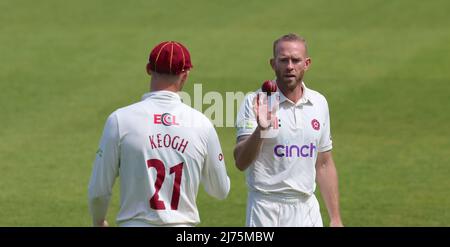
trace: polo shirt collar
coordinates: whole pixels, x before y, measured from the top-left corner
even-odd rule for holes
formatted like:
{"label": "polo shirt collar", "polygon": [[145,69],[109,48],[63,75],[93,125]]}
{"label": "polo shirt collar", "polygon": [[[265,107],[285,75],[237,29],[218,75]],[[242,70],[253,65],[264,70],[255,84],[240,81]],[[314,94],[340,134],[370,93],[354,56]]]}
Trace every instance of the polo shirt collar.
{"label": "polo shirt collar", "polygon": [[303,89],[303,93],[301,98],[295,103],[293,102],[289,99],[277,88],[277,92],[279,93],[280,99],[279,97],[279,102],[280,104],[286,101],[297,106],[303,104],[309,104],[307,103],[313,104],[310,90],[305,85],[303,81],[301,85]]}
{"label": "polo shirt collar", "polygon": [[176,93],[171,91],[161,90],[159,91],[155,91],[146,93],[142,96],[142,100],[153,99],[161,100],[174,101],[180,101],[181,103],[181,99],[180,96]]}

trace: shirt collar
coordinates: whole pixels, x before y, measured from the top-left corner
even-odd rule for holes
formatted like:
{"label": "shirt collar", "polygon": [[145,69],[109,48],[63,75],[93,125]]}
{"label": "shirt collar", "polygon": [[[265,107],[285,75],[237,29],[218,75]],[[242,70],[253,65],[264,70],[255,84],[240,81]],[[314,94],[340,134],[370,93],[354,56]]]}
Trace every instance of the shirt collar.
{"label": "shirt collar", "polygon": [[146,93],[142,96],[142,100],[153,99],[163,100],[172,101],[180,101],[181,103],[181,99],[179,95],[180,94],[175,93],[175,92],[163,90],[159,90],[161,91],[155,91]]}
{"label": "shirt collar", "polygon": [[286,101],[297,106],[303,104],[309,104],[307,103],[313,104],[310,90],[305,85],[303,81],[302,80],[301,86],[303,89],[303,93],[301,98],[295,103],[293,102],[289,99],[277,88],[277,92],[279,93],[279,103],[282,103]]}

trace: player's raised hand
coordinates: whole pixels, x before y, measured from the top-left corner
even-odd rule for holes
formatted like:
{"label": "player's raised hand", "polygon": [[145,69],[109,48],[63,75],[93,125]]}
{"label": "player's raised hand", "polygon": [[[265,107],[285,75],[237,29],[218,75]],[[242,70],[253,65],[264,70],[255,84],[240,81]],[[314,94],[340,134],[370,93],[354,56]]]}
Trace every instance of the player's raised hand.
{"label": "player's raised hand", "polygon": [[257,122],[260,128],[264,130],[269,128],[272,124],[272,118],[273,120],[276,116],[276,112],[278,108],[278,99],[273,95],[269,97],[267,93],[261,92],[260,91],[255,98],[253,103],[253,107],[255,114]]}
{"label": "player's raised hand", "polygon": [[261,93],[257,93],[256,102],[254,102],[254,108],[256,115],[258,125],[263,129],[266,129],[270,127],[272,123],[272,119],[276,116],[276,111],[278,108],[278,102],[274,102],[279,97],[274,97],[274,94],[277,90],[277,85],[275,81],[267,80],[262,83],[261,89]]}

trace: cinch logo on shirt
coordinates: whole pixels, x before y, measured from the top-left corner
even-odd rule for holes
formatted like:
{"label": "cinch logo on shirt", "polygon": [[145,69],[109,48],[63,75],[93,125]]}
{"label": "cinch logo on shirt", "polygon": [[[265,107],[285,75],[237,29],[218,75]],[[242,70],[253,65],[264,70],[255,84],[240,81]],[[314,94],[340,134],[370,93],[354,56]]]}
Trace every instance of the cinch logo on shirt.
{"label": "cinch logo on shirt", "polygon": [[299,146],[294,144],[292,145],[276,145],[274,148],[274,152],[275,156],[280,157],[313,157],[314,151],[316,150],[316,146],[312,143],[308,145]]}
{"label": "cinch logo on shirt", "polygon": [[164,113],[162,114],[154,114],[154,124],[163,124],[164,126],[179,125],[176,121],[176,116],[169,113]]}

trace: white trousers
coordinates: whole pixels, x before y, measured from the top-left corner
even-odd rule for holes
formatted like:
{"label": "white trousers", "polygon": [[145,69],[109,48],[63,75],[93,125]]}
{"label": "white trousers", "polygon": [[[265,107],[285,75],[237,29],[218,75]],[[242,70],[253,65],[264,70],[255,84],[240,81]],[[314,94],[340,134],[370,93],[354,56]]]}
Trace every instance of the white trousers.
{"label": "white trousers", "polygon": [[251,227],[322,227],[323,223],[321,217],[319,204],[314,194],[310,196],[306,195],[300,195],[296,197],[279,194],[264,194],[260,192],[250,191],[248,197],[246,220],[246,226]]}

